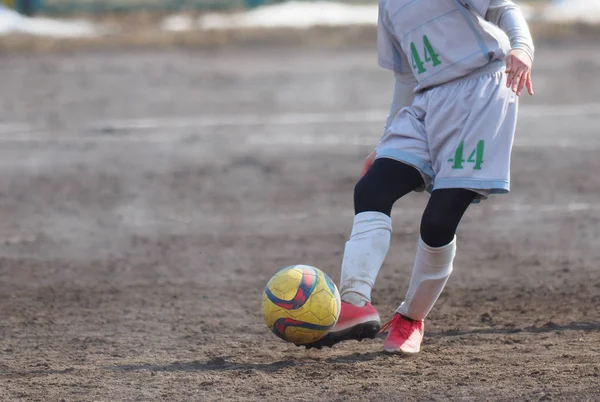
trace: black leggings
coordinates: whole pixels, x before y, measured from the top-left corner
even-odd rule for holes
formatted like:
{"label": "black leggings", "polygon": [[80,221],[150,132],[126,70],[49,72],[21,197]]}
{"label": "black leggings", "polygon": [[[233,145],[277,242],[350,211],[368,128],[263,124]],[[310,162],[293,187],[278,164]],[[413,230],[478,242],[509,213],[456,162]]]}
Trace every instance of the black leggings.
{"label": "black leggings", "polygon": [[[373,165],[363,178],[356,184],[354,193],[355,214],[372,211],[384,213],[390,217],[393,204],[399,199],[405,195],[424,185],[420,172],[412,166],[391,159],[384,158],[375,160]],[[420,230],[423,241],[431,247],[441,247],[450,243],[453,239],[460,221],[466,210],[476,196],[474,192],[464,189],[441,189],[433,191],[422,217]]]}

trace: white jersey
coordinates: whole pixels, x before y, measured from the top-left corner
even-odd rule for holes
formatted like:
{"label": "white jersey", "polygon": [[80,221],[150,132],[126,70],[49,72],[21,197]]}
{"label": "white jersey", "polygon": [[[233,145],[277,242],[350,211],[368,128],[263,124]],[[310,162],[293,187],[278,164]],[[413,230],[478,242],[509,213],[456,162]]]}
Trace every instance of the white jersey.
{"label": "white jersey", "polygon": [[495,60],[503,60],[511,48],[511,41],[503,30],[495,23],[485,20],[491,7],[490,3],[500,3],[515,6],[510,0],[379,0],[378,59],[381,67],[403,74],[412,73],[417,82],[415,92],[442,84],[467,75]]}

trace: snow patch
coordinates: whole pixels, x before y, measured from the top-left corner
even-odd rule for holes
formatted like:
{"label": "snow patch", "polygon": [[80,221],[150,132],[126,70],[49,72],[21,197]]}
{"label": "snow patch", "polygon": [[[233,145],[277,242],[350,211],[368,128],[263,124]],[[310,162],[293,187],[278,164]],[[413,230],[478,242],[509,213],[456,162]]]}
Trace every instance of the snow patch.
{"label": "snow patch", "polygon": [[559,22],[575,22],[600,23],[600,0],[556,0],[544,10],[541,16],[543,20]]}
{"label": "snow patch", "polygon": [[[376,25],[378,21],[378,8],[377,4],[367,5],[350,5],[337,2],[323,1],[290,1],[285,3],[263,6],[252,10],[230,13],[209,13],[196,20],[189,16],[177,15],[165,18],[161,25],[162,30],[179,32],[197,29],[214,30],[222,30],[240,28],[296,28],[301,29],[319,26]],[[552,21],[600,23],[600,0],[556,0],[541,9],[537,7],[533,7],[526,2],[519,2],[522,12],[528,20],[545,21]]]}
{"label": "snow patch", "polygon": [[310,2],[289,1],[285,3],[262,7],[242,13],[228,14],[206,14],[200,21],[200,26],[205,29],[258,28],[308,28],[316,26],[370,25],[378,24],[378,5],[369,5],[361,6],[322,1]]}
{"label": "snow patch", "polygon": [[93,24],[85,21],[71,21],[43,18],[31,18],[25,17],[13,10],[0,6],[0,35],[6,35],[14,33],[26,34],[36,36],[41,36],[63,38],[72,38],[91,37],[98,36],[99,32]]}
{"label": "snow patch", "polygon": [[192,30],[196,28],[195,21],[190,16],[182,15],[174,15],[166,18],[161,22],[160,28],[165,31],[174,32],[183,32]]}

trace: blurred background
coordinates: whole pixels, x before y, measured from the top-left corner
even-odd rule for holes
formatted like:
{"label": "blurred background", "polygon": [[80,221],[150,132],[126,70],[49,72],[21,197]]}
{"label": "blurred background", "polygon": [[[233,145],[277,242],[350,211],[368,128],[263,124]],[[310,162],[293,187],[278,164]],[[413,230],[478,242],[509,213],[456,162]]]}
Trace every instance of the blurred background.
{"label": "blurred background", "polygon": [[[70,0],[1,0],[0,5],[5,10],[0,13],[0,32],[20,32],[43,36],[100,36],[115,35],[142,29],[149,22],[161,31],[176,32],[204,29],[283,26],[301,28],[316,26],[372,25],[376,1],[347,0],[336,2],[305,0],[287,1],[281,0]],[[597,23],[600,18],[599,3],[592,0],[531,0],[518,1],[529,21]],[[71,30],[63,23],[64,32],[53,32],[61,29],[60,21],[52,21],[56,29],[47,30],[43,22],[21,20],[17,23],[18,18],[12,11],[30,17],[34,15],[59,18],[104,20],[102,24],[89,25],[84,31],[80,20],[79,31],[76,27]],[[234,14],[215,16],[215,12],[233,12]],[[250,10],[246,15],[243,10]]]}
{"label": "blurred background", "polygon": [[[66,15],[78,13],[105,13],[141,11],[170,12],[198,10],[205,11],[251,8],[287,2],[284,0],[166,0],[162,1],[154,0],[1,0],[5,6],[27,15],[32,15],[37,13],[46,14],[59,14]],[[591,0],[529,0],[518,2],[524,5],[537,5],[551,2],[554,6],[566,6],[589,10],[597,8],[596,3]],[[345,0],[337,2],[351,5],[372,4],[377,2],[366,0]],[[319,3],[315,0],[295,0],[300,2]]]}
{"label": "blurred background", "polygon": [[[55,0],[2,0],[6,6],[27,14],[32,14],[37,12],[46,13],[58,13],[65,14],[77,12],[104,12],[149,10],[162,11],[205,10],[226,9],[247,7],[248,8],[284,2],[285,0],[167,0],[163,1],[149,0]],[[362,0],[347,0],[340,3],[353,4],[363,4],[374,3],[374,1]],[[529,0],[530,3],[552,2],[557,3],[563,3],[570,0]]]}

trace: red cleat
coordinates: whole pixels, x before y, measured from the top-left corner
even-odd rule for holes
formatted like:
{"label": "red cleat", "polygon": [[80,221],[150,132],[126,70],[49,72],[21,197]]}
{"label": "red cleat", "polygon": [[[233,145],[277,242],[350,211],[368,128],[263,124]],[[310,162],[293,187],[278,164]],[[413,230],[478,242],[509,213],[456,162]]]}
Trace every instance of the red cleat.
{"label": "red cleat", "polygon": [[424,334],[424,321],[411,320],[396,313],[392,319],[382,327],[380,333],[388,332],[384,345],[384,351],[390,353],[395,353],[414,354],[419,352]]}
{"label": "red cleat", "polygon": [[320,349],[323,347],[331,347],[337,343],[349,340],[356,340],[360,341],[366,338],[375,338],[379,332],[380,326],[380,319],[379,314],[375,308],[369,303],[361,307],[342,301],[340,316],[334,328],[323,338],[315,342],[304,345],[307,349],[314,348]]}

